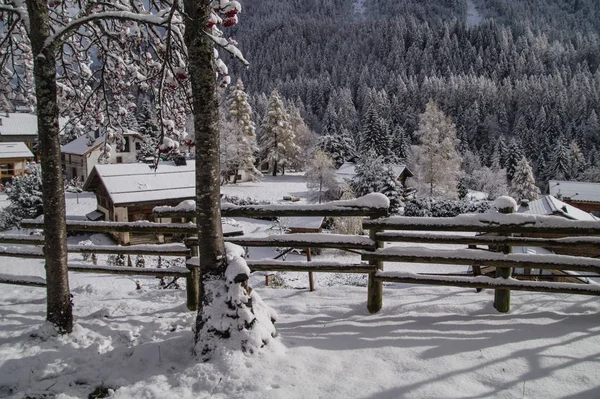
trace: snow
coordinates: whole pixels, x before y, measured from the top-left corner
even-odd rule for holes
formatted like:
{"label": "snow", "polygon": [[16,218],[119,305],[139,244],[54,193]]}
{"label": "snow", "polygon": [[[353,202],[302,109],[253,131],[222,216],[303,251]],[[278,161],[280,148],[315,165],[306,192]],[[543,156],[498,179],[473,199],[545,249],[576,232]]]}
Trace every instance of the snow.
{"label": "snow", "polygon": [[478,25],[483,21],[483,17],[478,10],[473,0],[467,0],[467,14],[466,21],[468,26],[470,27],[474,27]]}
{"label": "snow", "polygon": [[584,202],[600,202],[600,183],[571,181],[564,181],[550,180],[548,183],[549,193],[554,196],[560,198],[567,198],[575,203],[579,201]]}
{"label": "snow", "polygon": [[23,158],[29,158],[33,159],[35,157],[23,142],[15,142],[13,143],[0,143],[0,159]]}
{"label": "snow", "polygon": [[[45,289],[7,285],[0,285],[0,397],[18,398],[53,393],[60,399],[87,397],[98,385],[113,388],[113,398],[319,398],[338,398],[531,397],[561,397],[598,398],[600,391],[597,362],[600,351],[599,300],[584,296],[513,291],[511,312],[502,315],[493,308],[493,289],[477,293],[474,289],[384,283],[383,310],[373,315],[366,310],[366,275],[327,273],[315,273],[316,292],[308,292],[308,273],[277,273],[284,283],[265,288],[263,273],[252,273],[249,284],[265,303],[252,296],[253,307],[269,305],[276,311],[278,337],[252,355],[232,351],[205,362],[191,356],[195,313],[186,310],[186,292],[181,289],[159,289],[156,278],[79,273],[69,273],[76,323],[73,334],[57,338],[45,322]],[[272,187],[268,178],[266,184],[248,183],[228,187],[246,198],[262,191],[263,199],[276,201],[291,191],[306,191],[306,186],[284,189],[286,183]],[[43,277],[43,260],[0,258],[0,274]],[[249,236],[263,236],[272,232],[273,222],[238,217],[237,222]],[[313,254],[314,263],[334,262],[359,263],[359,255],[325,249],[320,256]],[[467,266],[421,265],[417,272],[466,272]],[[89,239],[96,245],[112,244],[104,235],[69,236],[69,245]],[[398,262],[385,262],[386,272],[414,273],[415,265]],[[278,253],[275,248],[250,248],[250,259],[274,258]],[[481,218],[495,224],[495,215],[478,215],[461,219],[472,222]],[[464,246],[425,244],[420,249],[459,248]],[[75,195],[67,197],[67,213],[75,204]],[[288,254],[288,260],[305,260],[303,255]],[[525,219],[534,223],[543,219],[526,215]],[[81,263],[81,254],[70,254],[70,258]],[[387,245],[403,247],[416,244],[396,243]]]}
{"label": "snow", "polygon": [[517,208],[517,203],[512,197],[506,196],[499,196],[494,202],[494,206],[498,209],[512,209],[514,212]]}
{"label": "snow", "polygon": [[[7,118],[4,113],[0,115],[0,119],[2,119],[2,123],[0,126],[0,135],[5,136],[19,135],[30,136],[37,136],[38,132],[37,123],[37,115],[28,113],[9,113]],[[66,118],[59,118],[59,123],[61,131],[62,131],[69,120]]]}
{"label": "snow", "polygon": [[568,219],[577,220],[588,220],[593,221],[598,219],[593,215],[573,206],[559,200],[551,195],[544,195],[537,200],[526,203],[522,203],[517,212],[522,213],[545,215],[554,215],[558,214]]}

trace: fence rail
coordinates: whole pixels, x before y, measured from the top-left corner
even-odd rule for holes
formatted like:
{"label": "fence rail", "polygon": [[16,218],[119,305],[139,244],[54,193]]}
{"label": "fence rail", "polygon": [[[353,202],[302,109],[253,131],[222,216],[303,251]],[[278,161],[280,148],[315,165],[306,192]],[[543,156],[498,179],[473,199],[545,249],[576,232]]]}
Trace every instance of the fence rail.
{"label": "fence rail", "polygon": [[[223,217],[299,217],[320,216],[343,217],[363,216],[363,227],[369,231],[369,236],[363,236],[317,233],[274,235],[266,237],[225,237],[226,241],[245,246],[306,248],[310,260],[310,248],[332,248],[360,252],[362,262],[288,261],[265,259],[249,260],[248,265],[252,271],[280,271],[338,273],[359,273],[368,275],[367,304],[369,311],[376,312],[382,308],[384,282],[437,285],[493,289],[509,298],[510,290],[517,290],[592,295],[600,295],[600,285],[530,281],[519,281],[505,277],[511,275],[512,268],[548,270],[571,270],[600,274],[600,260],[574,256],[510,254],[512,246],[524,246],[558,248],[598,249],[600,245],[600,222],[577,222],[555,217],[493,214],[475,215],[463,215],[453,218],[421,218],[387,217],[388,208],[382,205],[380,197],[370,197],[369,200],[344,201],[321,205],[222,206]],[[200,264],[197,252],[196,226],[190,223],[112,222],[95,222],[67,221],[67,230],[82,232],[179,234],[186,237],[183,244],[135,245],[129,246],[100,246],[68,245],[70,253],[180,256],[188,258],[185,268],[153,269],[94,265],[78,262],[69,262],[69,270],[74,272],[181,277],[186,278],[188,309],[197,310],[200,291]],[[414,274],[383,271],[385,262],[428,263],[472,266],[475,274],[483,266],[496,267],[497,278],[463,275],[419,273],[416,265]],[[18,249],[0,245],[0,256],[13,256],[43,258],[44,237],[38,236],[0,235],[0,244],[28,245]],[[386,242],[468,245],[472,249],[483,245],[503,252],[479,251],[471,249],[443,250],[403,247],[384,248]],[[153,210],[156,218],[184,218],[191,219],[195,217],[193,203],[180,207],[160,207]],[[38,277],[0,275],[0,283],[26,285],[44,287],[46,282]],[[42,222],[30,220],[21,223],[25,228],[42,228]],[[476,232],[484,235],[468,236],[456,234],[442,234],[437,232]],[[514,236],[532,233],[539,237]],[[544,234],[553,235],[552,239],[538,236]],[[556,235],[575,235],[571,237],[560,238]],[[497,307],[501,312],[508,307]]]}

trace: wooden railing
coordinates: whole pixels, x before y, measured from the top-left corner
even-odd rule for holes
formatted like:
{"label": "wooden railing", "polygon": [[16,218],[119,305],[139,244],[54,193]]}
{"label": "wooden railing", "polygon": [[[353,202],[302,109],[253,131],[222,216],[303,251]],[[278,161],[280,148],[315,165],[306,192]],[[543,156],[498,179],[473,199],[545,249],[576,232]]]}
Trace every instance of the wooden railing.
{"label": "wooden railing", "polygon": [[[491,214],[463,215],[452,218],[422,218],[394,217],[364,221],[363,226],[381,247],[375,251],[362,253],[363,260],[377,263],[378,269],[374,278],[378,283],[390,282],[494,289],[505,294],[499,300],[496,294],[494,306],[501,312],[509,311],[510,305],[510,290],[563,293],[590,295],[600,295],[600,284],[586,284],[531,281],[520,281],[510,278],[513,268],[548,270],[581,271],[600,275],[600,259],[552,254],[513,254],[510,247],[517,246],[579,249],[583,250],[600,249],[600,221],[575,221],[556,216],[538,216],[518,214],[506,215],[495,213]],[[472,266],[475,275],[482,265],[496,267],[496,278],[482,276],[452,275],[437,275],[387,271],[382,270],[384,262],[401,262],[421,264],[461,265]],[[468,245],[470,249],[436,249],[401,247],[382,248],[384,242],[448,244]],[[515,236],[528,234],[557,236],[562,235],[574,235],[566,238],[548,238]],[[476,236],[446,235],[439,232],[476,232],[480,234]],[[478,245],[494,246],[501,252],[491,252],[487,250],[477,250]],[[500,277],[503,272],[506,277]]]}
{"label": "wooden railing", "polygon": [[[475,274],[481,266],[493,267],[509,276],[512,268],[578,271],[600,273],[600,259],[559,255],[529,255],[508,253],[513,246],[559,248],[600,249],[600,222],[576,222],[557,217],[494,214],[464,215],[453,218],[423,218],[387,217],[387,207],[358,201],[357,203],[338,202],[320,205],[280,205],[239,207],[225,204],[222,209],[223,216],[264,217],[295,217],[318,216],[343,217],[365,216],[363,227],[369,231],[369,236],[312,233],[255,237],[225,237],[226,241],[245,246],[311,248],[330,248],[360,252],[362,262],[310,261],[287,261],[267,259],[249,260],[248,265],[252,271],[283,271],[306,272],[363,273],[368,275],[367,306],[370,312],[376,312],[382,308],[384,282],[438,285],[493,289],[510,299],[510,290],[519,290],[590,295],[600,295],[600,285],[530,281],[518,281],[511,278],[445,274],[441,275],[402,272],[384,271],[385,262],[427,263],[472,266]],[[189,310],[197,310],[200,290],[200,267],[197,249],[196,226],[190,223],[171,224],[142,222],[123,223],[105,222],[69,222],[67,228],[71,231],[100,232],[147,232],[187,236],[183,243],[174,244],[117,246],[92,246],[70,245],[67,250],[72,253],[135,254],[162,256],[182,256],[188,259],[186,268],[161,269],[91,265],[79,262],[68,262],[69,271],[97,273],[186,277],[187,303]],[[0,256],[43,258],[43,236],[2,235],[0,244],[20,244],[28,247],[0,247]],[[395,247],[385,248],[385,242],[424,243],[465,245],[472,249],[442,250],[419,248]],[[158,218],[176,217],[192,219],[194,215],[193,207],[155,208],[154,216]],[[0,283],[44,286],[43,280],[38,277],[0,275]],[[574,237],[556,238],[527,237],[522,234],[535,234],[570,235]],[[477,232],[485,235],[469,236],[454,234],[448,235],[437,232]],[[506,253],[476,250],[483,245],[502,250]],[[40,228],[39,222],[25,221],[23,227]],[[507,311],[505,304],[498,310]]]}

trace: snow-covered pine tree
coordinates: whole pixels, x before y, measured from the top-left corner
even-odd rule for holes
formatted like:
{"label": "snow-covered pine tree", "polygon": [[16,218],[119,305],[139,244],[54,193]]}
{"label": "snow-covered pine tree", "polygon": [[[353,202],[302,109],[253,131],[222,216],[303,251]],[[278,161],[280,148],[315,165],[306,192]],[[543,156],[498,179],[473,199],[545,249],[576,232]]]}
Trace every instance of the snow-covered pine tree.
{"label": "snow-covered pine tree", "polygon": [[338,184],[336,180],[334,164],[332,159],[328,154],[321,150],[317,150],[308,163],[305,175],[307,182],[307,186],[309,190],[309,197],[312,201],[320,203],[324,201],[335,199],[331,196],[337,191]]}
{"label": "snow-covered pine tree", "polygon": [[375,105],[373,103],[368,109],[361,123],[359,150],[363,155],[371,150],[373,150],[377,156],[381,156],[388,162],[393,161],[392,143],[392,139],[390,134],[388,125],[383,117],[380,116]]}
{"label": "snow-covered pine tree", "polygon": [[548,172],[546,175],[548,179],[565,180],[569,180],[570,178],[571,163],[569,146],[565,142],[562,137],[557,140],[555,148],[551,155],[550,161],[548,167]]}
{"label": "snow-covered pine tree", "polygon": [[425,111],[420,117],[419,129],[416,133],[419,139],[420,144],[417,148],[415,156],[415,173],[417,188],[422,195],[433,197],[446,197],[451,198],[456,197],[458,180],[460,176],[461,159],[456,149],[458,143],[455,126],[431,100],[427,105]]}
{"label": "snow-covered pine tree", "polygon": [[536,185],[532,169],[525,157],[522,157],[520,161],[517,164],[510,186],[511,196],[519,202],[524,201],[532,201],[538,199],[540,191]]}
{"label": "snow-covered pine tree", "polygon": [[410,138],[408,136],[406,132],[402,127],[403,126],[397,125],[393,132],[392,144],[395,157],[398,162],[405,163],[410,156],[411,146]]}
{"label": "snow-covered pine tree", "polygon": [[506,159],[507,155],[508,149],[504,136],[500,136],[500,138],[496,142],[493,149],[491,161],[491,165],[497,164],[499,166],[499,170],[505,168]]}
{"label": "snow-covered pine tree", "polygon": [[521,146],[514,137],[510,141],[507,152],[505,158],[505,167],[507,175],[507,179],[509,183],[512,181],[517,165],[524,156],[524,152]]}
{"label": "snow-covered pine tree", "polygon": [[339,134],[321,136],[318,141],[317,146],[323,151],[329,154],[335,163],[335,167],[339,168],[344,162],[349,161],[355,158],[354,144],[350,136],[343,134],[337,133]]}
{"label": "snow-covered pine tree", "polygon": [[237,149],[236,163],[234,166],[234,184],[237,180],[238,170],[242,169],[251,180],[256,181],[263,175],[255,166],[255,158],[254,154],[258,152],[258,148],[255,131],[255,126],[252,120],[252,110],[248,101],[248,96],[244,90],[243,82],[239,79],[236,84],[232,89],[226,101],[228,112],[227,119],[233,123],[232,130],[228,134],[233,134]]}
{"label": "snow-covered pine tree", "polygon": [[360,158],[356,166],[356,174],[353,179],[351,185],[354,192],[359,197],[370,193],[377,192],[385,194],[390,200],[390,211],[395,212],[402,204],[401,200],[403,192],[399,186],[391,166],[386,165],[384,158],[376,154],[374,150],[370,150]]}
{"label": "snow-covered pine tree", "polygon": [[138,161],[142,161],[148,158],[155,158],[158,154],[158,141],[160,134],[160,128],[155,119],[152,107],[149,101],[144,101],[137,115],[138,132],[142,135],[143,141],[141,145],[141,149],[137,152],[137,157]]}
{"label": "snow-covered pine tree", "polygon": [[261,125],[260,147],[263,160],[269,163],[272,169],[272,175],[276,176],[280,167],[283,175],[284,174],[286,165],[292,162],[294,156],[298,153],[298,149],[294,141],[294,133],[291,126],[287,112],[277,90],[274,90],[271,95],[268,108],[267,113]]}

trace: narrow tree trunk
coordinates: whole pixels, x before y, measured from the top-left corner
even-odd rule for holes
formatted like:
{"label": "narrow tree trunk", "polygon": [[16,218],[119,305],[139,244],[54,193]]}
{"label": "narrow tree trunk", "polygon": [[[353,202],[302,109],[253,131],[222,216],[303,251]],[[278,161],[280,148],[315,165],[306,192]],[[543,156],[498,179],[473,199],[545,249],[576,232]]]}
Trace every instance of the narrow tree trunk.
{"label": "narrow tree trunk", "polygon": [[274,161],[273,162],[273,169],[272,176],[276,176],[277,174],[277,169],[278,165],[276,160]]}
{"label": "narrow tree trunk", "polygon": [[55,54],[54,47],[44,48],[45,39],[50,35],[50,21],[45,0],[27,0],[27,7],[30,18],[30,37],[34,60],[34,71],[37,105],[38,135],[43,187],[44,225],[47,292],[47,320],[54,324],[60,333],[71,333],[73,325],[72,305],[68,279],[65,204],[59,136]]}
{"label": "narrow tree trunk", "polygon": [[[196,151],[196,208],[199,248],[201,281],[211,277],[224,275],[225,267],[225,251],[222,230],[220,206],[220,164],[219,155],[218,104],[216,93],[216,87],[213,42],[203,31],[207,24],[210,13],[210,0],[184,0],[185,42],[188,50],[190,77],[192,88]],[[202,317],[204,307],[208,305],[213,298],[204,297],[201,283],[199,307],[196,323],[196,343],[199,338],[198,334],[205,323]]]}

